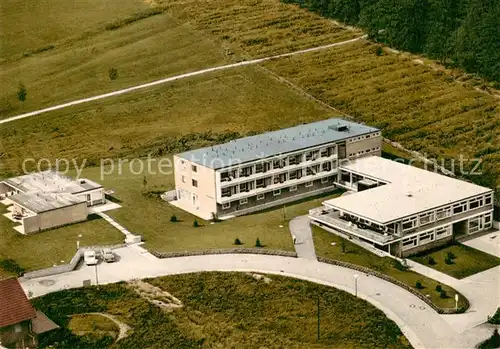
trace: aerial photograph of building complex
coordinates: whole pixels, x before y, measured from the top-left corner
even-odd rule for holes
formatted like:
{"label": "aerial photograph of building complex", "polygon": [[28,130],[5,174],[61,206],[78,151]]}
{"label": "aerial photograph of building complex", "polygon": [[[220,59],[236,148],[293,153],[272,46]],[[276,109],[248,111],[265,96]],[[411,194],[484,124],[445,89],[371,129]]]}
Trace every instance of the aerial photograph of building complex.
{"label": "aerial photograph of building complex", "polygon": [[0,7],[0,349],[52,349],[277,348],[295,349],[358,348],[500,349],[500,2],[492,0],[218,0],[135,0],[35,1],[5,0]]}

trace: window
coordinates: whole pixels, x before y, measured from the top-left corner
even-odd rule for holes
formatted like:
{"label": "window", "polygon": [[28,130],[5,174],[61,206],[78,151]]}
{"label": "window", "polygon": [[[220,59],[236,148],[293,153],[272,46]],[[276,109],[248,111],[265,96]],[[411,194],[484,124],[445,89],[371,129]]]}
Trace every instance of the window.
{"label": "window", "polygon": [[428,224],[432,222],[434,222],[435,218],[434,216],[434,212],[429,212],[424,214],[423,214],[419,216],[420,225],[424,225]]}
{"label": "window", "polygon": [[430,243],[428,242],[434,241],[434,231],[429,231],[424,233],[419,236],[419,243],[420,245]]}
{"label": "window", "polygon": [[436,239],[440,239],[448,236],[451,235],[451,227],[449,226],[444,226],[446,227],[441,227],[436,229],[436,234],[435,232],[436,238]]}
{"label": "window", "polygon": [[447,206],[449,207],[442,208],[437,210],[436,213],[436,220],[438,220],[446,218],[450,216],[451,216],[451,207]]}
{"label": "window", "polygon": [[407,231],[413,229],[416,225],[416,217],[412,217],[410,218],[404,219],[402,223],[402,229],[403,231]]}
{"label": "window", "polygon": [[458,214],[463,212],[467,210],[467,201],[463,201],[465,202],[458,203],[453,205],[453,214]]}
{"label": "window", "polygon": [[328,177],[324,177],[322,178],[321,179],[321,183],[328,183]]}
{"label": "window", "polygon": [[263,172],[263,164],[261,163],[257,163],[255,166],[255,171],[256,173],[260,173]]}
{"label": "window", "polygon": [[22,328],[20,324],[16,324],[14,327],[15,333],[19,333],[22,332]]}
{"label": "window", "polygon": [[330,162],[326,162],[322,164],[322,170],[323,172],[327,171],[330,171],[332,168],[332,163]]}
{"label": "window", "polygon": [[483,198],[481,197],[479,198],[477,198],[470,200],[469,205],[469,209],[474,209],[483,206]]}
{"label": "window", "polygon": [[263,178],[259,179],[257,179],[256,182],[256,188],[261,188],[265,187],[265,182]]}
{"label": "window", "polygon": [[185,176],[181,176],[181,179],[183,183],[186,183],[185,178]]}
{"label": "window", "polygon": [[191,165],[191,168],[193,172],[197,172],[197,166],[195,165]]}
{"label": "window", "polygon": [[291,171],[289,174],[289,179],[292,180],[297,178],[297,171]]}
{"label": "window", "polygon": [[416,246],[417,246],[417,236],[411,236],[413,237],[409,237],[402,240],[402,250],[405,250],[410,249]]}
{"label": "window", "polygon": [[485,199],[485,204],[487,205],[491,204],[492,200],[492,199],[491,195],[487,195]]}
{"label": "window", "polygon": [[309,187],[313,186],[313,182],[311,180],[310,182],[307,182],[305,183],[305,187]]}
{"label": "window", "polygon": [[249,183],[241,183],[239,189],[240,187],[240,194],[241,192],[245,192],[249,191],[248,184]]}
{"label": "window", "polygon": [[248,202],[247,198],[242,198],[244,199],[240,199],[239,203],[241,204],[239,205],[243,205],[248,203]]}
{"label": "window", "polygon": [[229,187],[225,187],[227,188],[222,188],[222,193],[221,191],[222,197],[230,197],[231,195],[231,188]]}
{"label": "window", "polygon": [[222,206],[223,209],[229,209],[231,206],[230,202],[226,202],[228,203],[223,203]]}
{"label": "window", "polygon": [[192,179],[192,186],[197,187],[198,187],[198,181],[194,179]]}
{"label": "window", "polygon": [[266,197],[265,196],[264,194],[260,194],[258,195],[257,196],[257,200],[262,200]]}
{"label": "window", "polygon": [[297,190],[297,186],[295,184],[293,187],[292,185],[289,189],[290,192],[295,191]]}
{"label": "window", "polygon": [[273,196],[277,196],[281,195],[281,190],[279,189],[273,191]]}

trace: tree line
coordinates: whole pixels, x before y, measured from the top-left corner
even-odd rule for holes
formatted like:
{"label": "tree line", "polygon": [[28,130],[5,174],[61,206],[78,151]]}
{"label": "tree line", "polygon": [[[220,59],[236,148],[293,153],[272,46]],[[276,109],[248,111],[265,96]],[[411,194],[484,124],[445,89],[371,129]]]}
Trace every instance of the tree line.
{"label": "tree line", "polygon": [[500,0],[281,0],[286,3],[294,3],[325,16],[365,29],[371,39],[385,43],[395,48],[415,53],[422,53],[443,63],[459,67],[470,73],[475,73],[491,81],[500,82]]}

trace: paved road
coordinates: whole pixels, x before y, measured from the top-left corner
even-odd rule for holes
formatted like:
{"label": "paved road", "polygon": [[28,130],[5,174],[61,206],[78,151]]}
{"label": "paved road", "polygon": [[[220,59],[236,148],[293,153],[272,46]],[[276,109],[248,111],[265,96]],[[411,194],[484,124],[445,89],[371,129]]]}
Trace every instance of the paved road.
{"label": "paved road", "polygon": [[309,218],[306,216],[300,216],[291,220],[289,224],[289,228],[293,239],[294,235],[296,239],[295,247],[298,257],[310,260],[317,260],[311,228],[309,222]]}
{"label": "paved road", "polygon": [[[357,272],[349,269],[305,259],[258,255],[216,255],[185,257],[166,259],[154,259],[135,248],[126,247],[116,251],[122,260],[114,264],[101,264],[97,267],[99,283],[109,283],[133,279],[205,271],[251,271],[272,274],[279,274],[328,285],[354,294],[354,276]],[[450,324],[418,298],[403,289],[376,277],[360,274],[358,281],[358,296],[368,301],[386,313],[388,317],[395,321],[415,348],[465,348],[470,346],[462,342],[459,333]],[[81,269],[68,273],[43,278],[28,280],[21,280],[23,287],[35,297],[66,288],[80,287],[84,279],[95,283],[95,267],[82,267]]]}
{"label": "paved road", "polygon": [[166,83],[191,77],[217,71],[224,70],[250,65],[258,64],[269,60],[293,56],[343,45],[358,41],[367,37],[367,35],[363,35],[363,36],[353,39],[345,41],[302,50],[289,53],[283,54],[226,65],[209,68],[193,72],[178,75],[131,87],[95,96],[77,100],[30,112],[22,114],[12,117],[0,120],[0,124],[6,123],[44,113],[98,100],[116,96]]}

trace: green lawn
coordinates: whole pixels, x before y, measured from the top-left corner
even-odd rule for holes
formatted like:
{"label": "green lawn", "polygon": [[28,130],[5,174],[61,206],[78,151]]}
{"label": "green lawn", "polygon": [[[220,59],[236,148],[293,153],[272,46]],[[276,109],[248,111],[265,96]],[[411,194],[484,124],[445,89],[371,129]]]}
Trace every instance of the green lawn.
{"label": "green lawn", "polygon": [[[81,246],[108,244],[118,244],[124,242],[124,235],[98,216],[90,216],[88,221],[67,226],[30,235],[22,235],[13,229],[14,223],[1,215],[6,212],[5,206],[0,203],[0,259],[7,260],[12,259],[22,268],[28,271],[50,267],[56,264],[64,264],[69,262],[76,252],[77,241],[79,240]],[[81,233],[82,237],[78,237]]]}
{"label": "green lawn", "polygon": [[[500,265],[500,258],[494,256],[468,246],[457,243],[453,245],[448,246],[414,256],[410,257],[413,260],[424,265],[435,269],[456,278],[461,279]],[[456,258],[452,258],[452,264],[448,264],[444,261],[449,253],[453,254]],[[429,258],[433,258],[436,263],[432,265],[429,262]]]}
{"label": "green lawn", "polygon": [[[435,290],[439,282],[414,272],[410,271],[405,271],[395,268],[393,259],[389,257],[380,257],[353,243],[325,230],[312,225],[315,245],[317,255],[328,258],[342,261],[366,267],[388,275],[412,287],[425,296],[429,295],[429,297],[434,304],[440,307],[444,307],[455,308],[455,303],[454,296],[457,292],[452,288],[446,285],[441,284],[442,289],[446,291],[448,298],[441,298],[440,293]],[[420,290],[414,287],[419,280],[424,288]],[[342,252],[341,242],[345,243],[346,253]],[[459,301],[459,307],[464,304]],[[462,301],[464,297],[459,297]],[[335,243],[334,247],[331,243]]]}
{"label": "green lawn", "polygon": [[[275,275],[268,276],[272,280],[269,284],[243,273],[196,273],[145,280],[167,291],[182,301],[185,306],[168,313],[144,300],[123,283],[61,291],[34,300],[34,305],[58,324],[65,326],[68,315],[89,312],[104,312],[114,315],[132,327],[130,336],[114,344],[113,348],[286,348],[294,349],[305,348],[317,349],[328,348],[412,348],[395,323],[387,318],[384,313],[367,302],[345,292],[325,286]],[[111,337],[76,336],[63,328],[50,336],[41,338],[43,347],[52,344],[56,348],[111,348]],[[317,341],[317,295],[320,295],[321,329],[321,339]]]}
{"label": "green lawn", "polygon": [[119,333],[119,328],[113,321],[108,318],[98,314],[80,314],[71,317],[67,325],[67,327],[74,335],[81,336],[91,335],[95,337],[104,337],[108,336],[116,339]]}
{"label": "green lawn", "polygon": [[[112,175],[100,177],[101,169],[97,167],[84,169],[83,176],[97,181],[107,188],[112,188],[122,208],[107,213],[131,231],[143,235],[149,250],[165,252],[208,249],[213,248],[229,248],[234,247],[234,240],[237,236],[244,244],[240,247],[253,248],[258,237],[265,248],[292,251],[294,250],[288,226],[289,219],[302,215],[307,214],[309,209],[320,206],[322,201],[339,195],[335,194],[286,205],[285,210],[281,207],[212,224],[200,220],[202,227],[194,228],[193,223],[196,217],[167,203],[156,197],[152,197],[143,194],[150,192],[161,192],[175,188],[173,174],[163,175],[158,173],[154,175],[146,175],[147,187],[143,187],[143,174],[133,174],[129,166],[125,163],[119,176],[117,167]],[[169,220],[174,213],[181,222],[173,223]],[[157,167],[152,166],[153,171],[157,171]],[[107,167],[104,171],[110,171],[111,167]]]}

